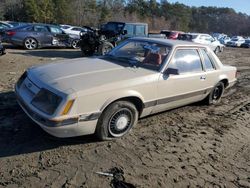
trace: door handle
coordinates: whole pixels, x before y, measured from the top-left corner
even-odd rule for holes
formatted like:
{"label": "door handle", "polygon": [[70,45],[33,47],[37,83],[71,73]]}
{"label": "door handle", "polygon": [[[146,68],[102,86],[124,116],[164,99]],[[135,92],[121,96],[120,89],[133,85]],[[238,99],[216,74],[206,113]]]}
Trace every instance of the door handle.
{"label": "door handle", "polygon": [[204,75],[200,77],[201,80],[205,80],[206,79],[206,75],[205,77]]}

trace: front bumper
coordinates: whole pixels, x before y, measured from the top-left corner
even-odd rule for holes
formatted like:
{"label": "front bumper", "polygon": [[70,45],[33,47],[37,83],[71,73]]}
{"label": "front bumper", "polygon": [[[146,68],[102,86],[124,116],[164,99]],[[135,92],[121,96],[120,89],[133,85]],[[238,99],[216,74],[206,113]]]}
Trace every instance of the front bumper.
{"label": "front bumper", "polygon": [[95,131],[96,126],[97,122],[97,119],[89,121],[84,121],[78,122],[78,118],[71,118],[58,121],[52,120],[50,120],[41,116],[35,112],[31,109],[29,107],[22,99],[19,95],[17,89],[15,89],[16,97],[17,95],[17,100],[19,104],[26,114],[36,123],[45,131],[53,136],[62,138],[79,136],[84,135],[93,134]]}

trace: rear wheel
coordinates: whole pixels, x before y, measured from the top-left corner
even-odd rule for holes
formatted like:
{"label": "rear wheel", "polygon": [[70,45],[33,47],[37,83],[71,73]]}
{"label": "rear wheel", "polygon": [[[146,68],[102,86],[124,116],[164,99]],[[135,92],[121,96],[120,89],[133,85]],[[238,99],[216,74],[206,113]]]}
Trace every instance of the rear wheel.
{"label": "rear wheel", "polygon": [[24,41],[24,47],[29,50],[32,50],[37,48],[38,46],[38,42],[33,38],[26,38]]}
{"label": "rear wheel", "polygon": [[205,100],[206,104],[210,105],[211,104],[218,104],[221,100],[222,96],[224,92],[224,83],[220,82],[218,83],[217,83],[210,93]]}
{"label": "rear wheel", "polygon": [[96,134],[100,140],[108,140],[121,137],[128,133],[131,129],[137,122],[138,118],[138,112],[134,104],[131,103],[126,101],[117,101],[108,106],[99,119],[98,122],[96,130]]}

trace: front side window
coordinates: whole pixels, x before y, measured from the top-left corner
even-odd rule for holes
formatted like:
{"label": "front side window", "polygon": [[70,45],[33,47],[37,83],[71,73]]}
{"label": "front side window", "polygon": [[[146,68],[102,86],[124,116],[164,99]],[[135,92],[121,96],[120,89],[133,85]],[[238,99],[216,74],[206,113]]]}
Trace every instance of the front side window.
{"label": "front side window", "polygon": [[167,57],[171,49],[169,46],[163,45],[158,43],[145,41],[130,40],[124,43],[124,44],[117,47],[113,50],[105,57],[110,58],[117,60],[117,62],[121,62],[124,63],[129,66],[133,65],[144,68],[159,71],[162,66],[164,61]]}
{"label": "front side window", "polygon": [[210,71],[215,69],[213,64],[206,50],[204,49],[202,49],[201,52],[203,56],[205,67],[206,71]]}
{"label": "front side window", "polygon": [[203,71],[202,68],[201,60],[198,51],[195,49],[178,49],[175,53],[173,58],[168,66],[168,68],[174,69],[177,70],[178,74],[192,73],[199,72]]}

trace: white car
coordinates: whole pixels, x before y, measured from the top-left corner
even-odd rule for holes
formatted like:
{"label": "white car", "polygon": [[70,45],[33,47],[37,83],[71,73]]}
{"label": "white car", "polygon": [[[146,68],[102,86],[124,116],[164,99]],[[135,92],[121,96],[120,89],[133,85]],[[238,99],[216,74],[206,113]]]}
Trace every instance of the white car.
{"label": "white car", "polygon": [[79,26],[64,25],[60,25],[62,30],[66,33],[68,34],[77,35],[79,36],[80,34],[80,32],[86,32],[87,30],[86,28],[78,27]]}
{"label": "white car", "polygon": [[70,137],[91,134],[95,133],[102,140],[106,140],[120,137],[128,133],[137,122],[138,118],[144,117],[153,114],[199,101],[203,101],[209,104],[217,104],[220,100],[223,94],[225,88],[231,87],[236,81],[236,67],[228,66],[223,65],[211,49],[207,46],[184,41],[152,38],[132,38],[125,41],[116,47],[105,56],[64,60],[60,62],[40,66],[28,69],[18,81],[15,87],[15,90],[19,104],[30,118],[38,124],[48,133],[57,137]]}
{"label": "white car", "polygon": [[192,41],[196,43],[202,44],[206,44],[206,45],[210,46],[210,47],[216,54],[220,52],[223,52],[225,46],[222,44],[217,40],[210,35],[209,34],[197,33],[190,33],[191,36],[192,34]]}
{"label": "white car", "polygon": [[226,46],[235,47],[240,47],[244,42],[245,44],[245,39],[240,37],[233,37],[230,41],[226,43]]}

